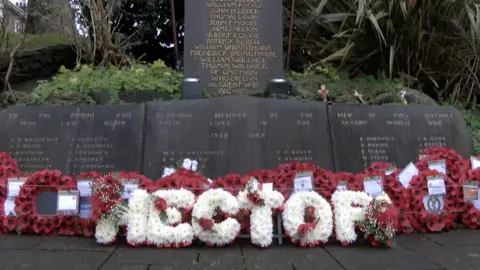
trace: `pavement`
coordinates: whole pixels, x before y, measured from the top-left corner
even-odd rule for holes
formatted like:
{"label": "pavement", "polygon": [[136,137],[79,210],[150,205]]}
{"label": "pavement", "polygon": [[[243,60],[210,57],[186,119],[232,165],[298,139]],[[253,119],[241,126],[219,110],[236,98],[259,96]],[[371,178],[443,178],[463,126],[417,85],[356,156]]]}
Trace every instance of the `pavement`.
{"label": "pavement", "polygon": [[444,269],[453,270],[480,270],[480,230],[457,230],[441,233],[399,235],[394,238],[396,244],[396,248],[371,248],[361,240],[348,247],[342,247],[334,241],[323,247],[311,248],[302,248],[293,246],[287,243],[281,246],[274,244],[266,249],[260,249],[250,244],[248,240],[240,240],[231,246],[222,248],[212,248],[196,246],[183,249],[159,249],[147,247],[132,248],[119,241],[116,245],[107,247],[98,245],[93,238],[24,236],[14,235],[0,235],[0,270],[57,270],[171,270],[249,270],[258,269],[303,270],[319,269],[334,270],[436,270]]}

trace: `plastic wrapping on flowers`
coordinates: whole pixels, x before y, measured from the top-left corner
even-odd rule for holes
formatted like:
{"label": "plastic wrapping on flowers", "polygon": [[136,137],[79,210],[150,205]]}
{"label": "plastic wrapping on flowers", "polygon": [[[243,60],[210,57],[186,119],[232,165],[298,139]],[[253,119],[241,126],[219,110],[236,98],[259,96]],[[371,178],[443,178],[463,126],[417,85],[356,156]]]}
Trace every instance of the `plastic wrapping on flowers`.
{"label": "plastic wrapping on flowers", "polygon": [[[460,197],[462,205],[458,205],[460,209],[464,209],[464,211],[460,213],[460,220],[467,228],[472,229],[476,229],[480,228],[480,200],[466,200],[466,194],[463,194],[464,190],[462,190]],[[478,185],[480,182],[480,169],[470,169],[464,178],[460,179],[460,184],[465,184],[468,180],[471,184],[475,183]],[[478,199],[478,189],[476,194],[472,194],[477,196]]]}

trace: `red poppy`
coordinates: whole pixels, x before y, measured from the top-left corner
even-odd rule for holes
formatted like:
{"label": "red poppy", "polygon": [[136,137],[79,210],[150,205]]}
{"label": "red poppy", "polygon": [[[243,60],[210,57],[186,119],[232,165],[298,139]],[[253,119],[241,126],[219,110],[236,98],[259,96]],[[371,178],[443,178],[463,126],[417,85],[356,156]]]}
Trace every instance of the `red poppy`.
{"label": "red poppy", "polygon": [[199,221],[199,225],[201,226],[203,230],[212,230],[214,226],[214,223],[212,219],[202,218]]}
{"label": "red poppy", "polygon": [[263,204],[263,200],[258,192],[253,192],[255,193],[251,193],[247,194],[247,197],[250,202],[256,206],[261,206]]}
{"label": "red poppy", "polygon": [[308,233],[316,228],[316,225],[313,223],[303,223],[299,225],[297,229],[297,234],[300,238],[304,238]]}
{"label": "red poppy", "polygon": [[161,212],[165,212],[167,209],[167,203],[165,199],[160,197],[158,197],[155,199],[155,203],[154,205],[155,209]]}
{"label": "red poppy", "polygon": [[17,218],[13,216],[5,216],[3,220],[3,225],[6,229],[9,232],[14,230],[17,229]]}

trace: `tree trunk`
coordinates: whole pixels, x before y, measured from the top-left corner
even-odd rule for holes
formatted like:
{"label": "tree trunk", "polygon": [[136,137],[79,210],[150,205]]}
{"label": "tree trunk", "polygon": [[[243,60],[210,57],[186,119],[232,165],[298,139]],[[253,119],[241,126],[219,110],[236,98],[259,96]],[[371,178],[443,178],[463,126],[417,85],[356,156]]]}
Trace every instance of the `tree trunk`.
{"label": "tree trunk", "polygon": [[74,14],[68,0],[28,0],[27,19],[25,28],[25,32],[29,34],[56,34],[64,36],[66,33],[70,33],[70,31],[74,30]]}

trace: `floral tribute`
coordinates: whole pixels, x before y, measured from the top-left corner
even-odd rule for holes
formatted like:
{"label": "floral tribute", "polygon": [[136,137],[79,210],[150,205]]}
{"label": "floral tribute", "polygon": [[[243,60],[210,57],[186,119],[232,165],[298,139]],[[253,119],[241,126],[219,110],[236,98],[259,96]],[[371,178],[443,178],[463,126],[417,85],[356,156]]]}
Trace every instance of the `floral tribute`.
{"label": "floral tribute", "polygon": [[126,202],[122,198],[122,185],[116,176],[117,175],[106,175],[106,176],[94,178],[92,184],[92,220],[97,223],[95,230],[95,237],[99,243],[107,245],[115,242],[119,225],[127,225],[127,216],[128,210]]}
{"label": "floral tribute", "polygon": [[[423,170],[418,175],[413,177],[408,188],[410,195],[410,203],[409,212],[413,213],[413,217],[410,221],[415,229],[420,232],[435,232],[452,229],[456,224],[457,198],[460,194],[460,190],[454,181],[447,176],[437,171]],[[428,177],[435,177],[437,176],[441,176],[445,183],[446,189],[446,196],[430,196],[428,192],[428,187],[427,185]]]}
{"label": "floral tribute", "polygon": [[[42,170],[29,175],[15,198],[14,216],[0,215],[0,233],[16,232],[25,234],[94,236],[99,244],[113,244],[119,235],[125,236],[128,244],[132,246],[151,246],[161,248],[180,248],[190,246],[196,238],[210,246],[222,246],[230,244],[240,233],[247,234],[255,245],[266,247],[271,245],[275,236],[273,215],[280,214],[283,218],[283,231],[293,243],[302,247],[312,247],[328,243],[332,236],[344,246],[348,246],[362,236],[373,246],[390,245],[394,234],[402,233],[443,231],[455,228],[459,222],[471,229],[480,228],[480,199],[472,199],[472,194],[467,201],[462,186],[466,182],[480,182],[480,169],[472,169],[469,160],[464,159],[452,150],[444,148],[428,148],[423,151],[426,156],[414,161],[420,173],[411,179],[406,189],[398,179],[401,169],[390,170],[391,163],[374,162],[361,173],[333,172],[323,169],[312,163],[291,162],[272,169],[257,170],[243,175],[231,174],[212,180],[205,177],[198,171],[199,165],[195,160],[186,159],[179,163],[178,168],[165,168],[162,178],[152,181],[143,175],[131,172],[112,173],[105,175],[95,172],[87,172],[74,178],[64,175],[59,170]],[[42,216],[37,213],[35,202],[37,196],[44,191],[77,190],[76,178],[92,178],[91,219],[83,219],[73,216]],[[21,176],[14,160],[4,153],[0,153],[0,208],[5,208],[5,201],[8,195],[8,178]],[[363,178],[370,176],[382,176],[384,194],[373,198],[363,191]],[[445,195],[429,198],[428,185],[429,177],[440,176],[446,187]],[[312,172],[312,190],[294,191],[297,172]],[[138,188],[128,185],[131,191],[129,200],[122,198],[124,188],[121,179],[138,179]],[[429,162],[444,160],[446,165],[445,173],[429,170]],[[123,226],[126,232],[119,234]]]}
{"label": "floral tribute", "polygon": [[377,197],[372,200],[367,207],[366,212],[362,221],[358,222],[358,226],[361,232],[363,232],[365,239],[369,242],[371,246],[377,247],[383,244],[383,245],[392,246],[391,240],[395,234],[396,210],[388,196],[384,194]]}
{"label": "floral tribute", "polygon": [[17,216],[17,230],[24,232],[32,232],[36,234],[46,235],[55,234],[68,235],[72,236],[76,234],[76,229],[73,222],[73,217],[43,216],[38,214],[36,206],[36,198],[40,193],[48,191],[53,192],[57,192],[61,190],[69,191],[77,189],[75,181],[71,177],[64,175],[58,170],[42,170],[30,175],[20,189],[19,194],[15,199],[15,206],[14,210]]}
{"label": "floral tribute", "polygon": [[283,195],[279,192],[272,189],[264,188],[264,184],[260,183],[253,177],[246,185],[244,190],[239,193],[237,197],[240,209],[243,209],[251,213],[250,218],[250,232],[252,243],[261,247],[267,247],[272,244],[273,236],[273,226],[274,226],[272,218],[274,211],[282,207],[284,200]]}
{"label": "floral tribute", "polygon": [[[460,218],[462,222],[467,228],[474,229],[480,228],[480,200],[470,200],[468,201],[464,200],[464,204],[463,206],[464,212],[460,212]],[[476,183],[478,185],[480,182],[480,169],[472,169],[468,171],[468,172],[465,178],[461,180],[461,185],[468,181]],[[465,199],[465,193],[464,195],[462,191],[460,198]],[[478,188],[476,194],[478,199]]]}

